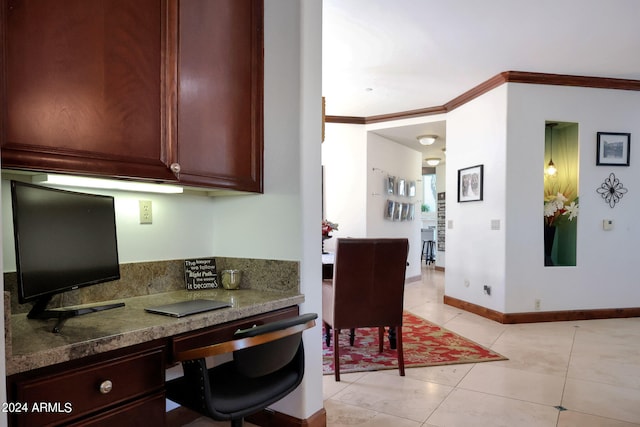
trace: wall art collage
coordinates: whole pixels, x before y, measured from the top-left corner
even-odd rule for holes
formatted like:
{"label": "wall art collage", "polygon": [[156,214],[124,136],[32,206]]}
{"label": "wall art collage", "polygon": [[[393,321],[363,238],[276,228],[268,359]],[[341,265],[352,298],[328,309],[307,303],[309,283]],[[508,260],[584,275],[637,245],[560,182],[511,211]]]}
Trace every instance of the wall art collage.
{"label": "wall art collage", "polygon": [[389,197],[386,202],[384,217],[389,220],[396,221],[412,221],[415,217],[415,204],[411,199],[416,196],[416,181],[399,178],[392,176],[387,176],[385,180],[385,194]]}

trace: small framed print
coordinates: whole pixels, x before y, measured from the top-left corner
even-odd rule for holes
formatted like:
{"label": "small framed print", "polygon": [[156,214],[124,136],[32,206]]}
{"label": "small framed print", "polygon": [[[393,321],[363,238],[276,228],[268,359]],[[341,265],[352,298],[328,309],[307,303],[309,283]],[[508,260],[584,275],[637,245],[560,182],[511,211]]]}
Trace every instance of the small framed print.
{"label": "small framed print", "polygon": [[411,197],[415,197],[416,195],[416,181],[409,181],[408,183],[408,187],[407,196]]}
{"label": "small framed print", "polygon": [[402,203],[394,202],[395,204],[395,208],[393,218],[394,221],[401,221],[403,213],[403,205]]}
{"label": "small framed print", "polygon": [[479,201],[483,200],[483,164],[458,170],[458,202],[462,202]]}
{"label": "small framed print", "polygon": [[630,166],[630,133],[597,132],[597,150],[596,165],[619,166]]}
{"label": "small framed print", "polygon": [[400,196],[405,196],[406,194],[406,183],[405,179],[398,179],[397,184],[397,194]]}
{"label": "small framed print", "polygon": [[407,203],[402,203],[402,210],[401,217],[401,221],[408,221],[409,211],[411,205]]}
{"label": "small framed print", "polygon": [[384,218],[392,220],[394,219],[394,217],[396,206],[396,202],[391,200],[387,200],[386,205]]}
{"label": "small framed print", "polygon": [[410,203],[408,211],[407,220],[411,221],[414,220],[415,216],[415,205]]}
{"label": "small framed print", "polygon": [[386,181],[386,193],[392,195],[394,194],[395,190],[396,182],[396,178],[393,176],[387,176]]}

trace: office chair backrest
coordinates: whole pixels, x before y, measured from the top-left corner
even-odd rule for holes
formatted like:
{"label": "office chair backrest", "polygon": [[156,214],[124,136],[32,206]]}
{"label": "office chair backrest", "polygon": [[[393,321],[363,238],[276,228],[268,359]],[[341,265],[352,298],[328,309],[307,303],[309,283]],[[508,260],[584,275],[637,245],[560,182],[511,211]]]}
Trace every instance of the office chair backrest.
{"label": "office chair backrest", "polygon": [[[234,351],[234,361],[236,365],[236,369],[245,376],[253,378],[267,375],[280,369],[290,363],[296,355],[299,349],[302,338],[302,330],[292,335],[287,336],[280,339],[252,347]],[[313,319],[317,318],[317,314],[307,314],[297,318],[289,319],[285,319],[267,324],[246,329],[236,331],[234,335],[234,339],[257,337],[268,333],[280,331],[295,325],[301,325]]]}
{"label": "office chair backrest", "polygon": [[338,329],[402,324],[403,300],[406,265],[408,250],[408,240],[404,238],[367,238],[363,239],[338,239],[336,247],[333,288],[333,327]]}
{"label": "office chair backrest", "polygon": [[[174,360],[182,361],[184,376],[168,381],[165,385],[167,398],[183,406],[219,421],[230,420],[233,426],[240,426],[244,417],[257,412],[280,400],[296,388],[301,382],[305,371],[304,344],[301,338],[302,331],[314,327],[317,314],[310,313],[295,317],[276,321],[264,325],[237,331],[232,340],[197,348],[181,351],[174,355]],[[208,368],[205,357],[234,353],[234,360]]]}

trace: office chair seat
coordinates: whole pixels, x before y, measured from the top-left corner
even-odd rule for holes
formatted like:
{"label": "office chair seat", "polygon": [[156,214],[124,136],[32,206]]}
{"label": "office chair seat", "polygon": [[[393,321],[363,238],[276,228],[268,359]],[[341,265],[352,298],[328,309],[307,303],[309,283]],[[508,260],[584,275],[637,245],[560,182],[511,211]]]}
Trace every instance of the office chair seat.
{"label": "office chair seat", "polygon": [[[181,405],[218,421],[230,420],[233,426],[242,426],[243,418],[259,411],[278,401],[295,389],[301,383],[304,373],[304,348],[301,335],[303,330],[314,326],[317,314],[311,313],[236,332],[234,340],[210,346],[185,351],[177,354],[175,359],[182,361],[184,376],[168,382],[166,386],[167,398]],[[207,369],[205,357],[231,352],[235,355],[232,361]]]}

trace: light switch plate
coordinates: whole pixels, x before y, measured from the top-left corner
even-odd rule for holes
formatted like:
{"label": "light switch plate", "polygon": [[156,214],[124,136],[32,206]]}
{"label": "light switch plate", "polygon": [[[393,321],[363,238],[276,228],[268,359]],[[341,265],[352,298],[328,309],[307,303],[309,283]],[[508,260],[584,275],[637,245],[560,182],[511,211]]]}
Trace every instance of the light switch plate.
{"label": "light switch plate", "polygon": [[613,228],[613,220],[609,219],[605,219],[604,221],[603,219],[603,230],[608,231],[612,230]]}

